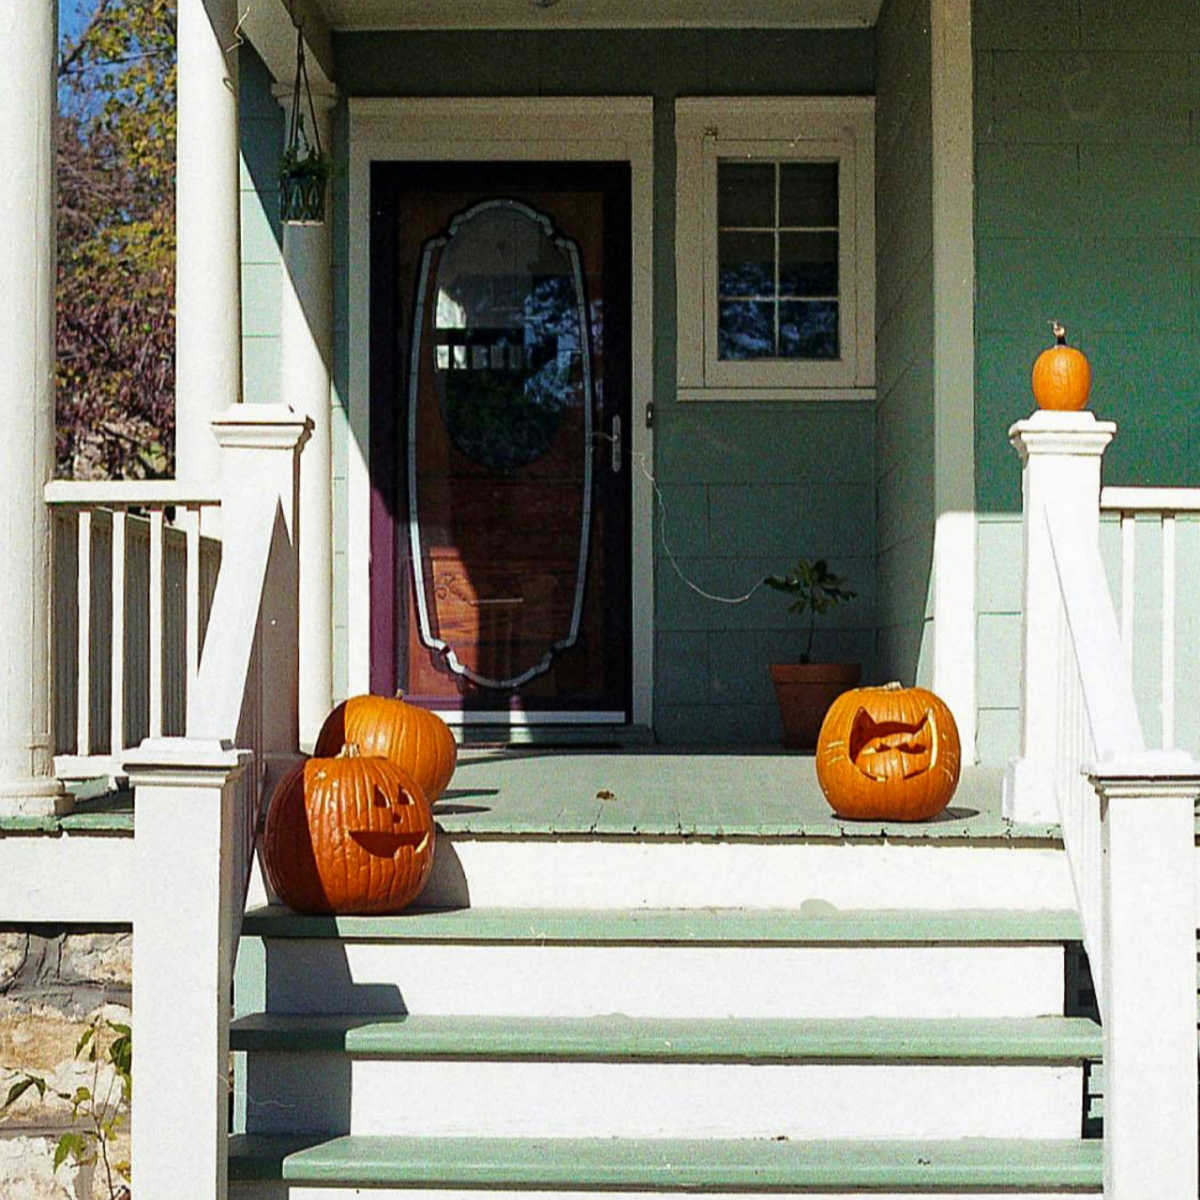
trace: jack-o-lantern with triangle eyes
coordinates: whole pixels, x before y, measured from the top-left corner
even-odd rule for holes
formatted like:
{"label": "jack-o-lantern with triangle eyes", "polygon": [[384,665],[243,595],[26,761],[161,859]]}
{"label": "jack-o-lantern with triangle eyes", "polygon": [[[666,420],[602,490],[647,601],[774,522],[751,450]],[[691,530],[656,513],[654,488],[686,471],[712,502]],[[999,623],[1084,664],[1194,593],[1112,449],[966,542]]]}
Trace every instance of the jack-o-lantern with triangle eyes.
{"label": "jack-o-lantern with triangle eyes", "polygon": [[891,683],[884,686],[853,689],[836,698],[825,716],[818,738],[816,754],[817,778],[830,805],[841,818],[922,822],[938,814],[947,806],[959,780],[961,755],[957,728],[950,710],[940,698],[926,689]]}
{"label": "jack-o-lantern with triangle eyes", "polygon": [[263,838],[264,862],[268,879],[281,901],[302,913],[396,913],[415,900],[429,878],[434,858],[435,828],[431,808],[420,786],[386,758],[360,756],[352,743],[334,758],[311,758],[287,774],[275,789],[267,813]]}

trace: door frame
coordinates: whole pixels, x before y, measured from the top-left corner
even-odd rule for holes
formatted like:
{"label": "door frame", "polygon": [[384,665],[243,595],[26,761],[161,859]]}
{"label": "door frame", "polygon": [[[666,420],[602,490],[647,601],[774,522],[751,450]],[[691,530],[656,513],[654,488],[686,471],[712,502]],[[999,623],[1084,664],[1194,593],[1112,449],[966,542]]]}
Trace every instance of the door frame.
{"label": "door frame", "polygon": [[341,539],[347,554],[347,648],[349,693],[369,691],[370,631],[370,239],[370,166],[374,161],[628,161],[631,174],[631,436],[634,467],[631,480],[631,723],[649,727],[652,721],[653,639],[653,434],[644,417],[652,399],[653,361],[652,254],[653,242],[653,101],[651,97],[471,98],[440,99],[356,98],[349,99],[349,231],[348,284],[349,425],[347,444],[345,523]]}

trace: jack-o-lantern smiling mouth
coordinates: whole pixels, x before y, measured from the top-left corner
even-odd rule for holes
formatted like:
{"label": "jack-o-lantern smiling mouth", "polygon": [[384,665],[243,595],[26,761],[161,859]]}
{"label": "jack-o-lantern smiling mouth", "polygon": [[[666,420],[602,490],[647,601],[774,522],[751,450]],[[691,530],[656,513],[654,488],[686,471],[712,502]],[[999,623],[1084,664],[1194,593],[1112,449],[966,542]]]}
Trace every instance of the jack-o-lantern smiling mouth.
{"label": "jack-o-lantern smiling mouth", "polygon": [[931,714],[927,713],[915,724],[893,721],[876,722],[865,709],[860,708],[851,725],[848,749],[848,758],[862,774],[881,783],[899,778],[908,779],[928,772],[933,764],[936,728]]}
{"label": "jack-o-lantern smiling mouth", "polygon": [[420,832],[366,830],[366,831],[350,831],[350,838],[367,853],[373,856],[383,858],[392,858],[401,850],[407,848],[416,853],[424,851],[430,835],[426,832]]}

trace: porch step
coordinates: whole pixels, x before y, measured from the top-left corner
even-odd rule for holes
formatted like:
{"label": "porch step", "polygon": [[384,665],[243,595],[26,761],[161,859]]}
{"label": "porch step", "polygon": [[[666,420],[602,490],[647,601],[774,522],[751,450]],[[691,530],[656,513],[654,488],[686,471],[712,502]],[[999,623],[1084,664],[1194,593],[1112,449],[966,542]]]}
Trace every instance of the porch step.
{"label": "porch step", "polygon": [[379,1200],[412,1195],[411,1188],[452,1195],[451,1189],[496,1189],[554,1195],[585,1191],[599,1197],[690,1191],[752,1195],[802,1190],[836,1196],[871,1189],[877,1199],[903,1192],[907,1197],[969,1191],[979,1200],[986,1195],[1018,1190],[1033,1198],[1101,1189],[1101,1143],[1070,1140],[971,1139],[911,1141],[827,1140],[511,1139],[349,1136],[329,1139],[241,1136],[232,1139],[229,1174],[239,1200],[276,1200],[290,1194],[288,1189],[373,1187]]}
{"label": "porch step", "polygon": [[251,1132],[410,1133],[436,1136],[787,1137],[1029,1136],[1070,1138],[1079,1136],[1082,1062],[1100,1053],[1099,1029],[1088,1021],[1054,1017],[1028,1021],[744,1021],[637,1020],[613,1015],[585,1020],[415,1016],[380,1021],[344,1016],[279,1016],[267,1013],[235,1022],[230,1047],[248,1051],[246,1128]]}
{"label": "porch step", "polygon": [[619,1012],[631,1017],[708,1018],[1031,1017],[1064,1012],[1064,943],[1080,937],[1076,915],[1060,911],[840,911],[827,904],[811,904],[797,910],[700,909],[678,910],[628,909],[588,912],[559,909],[472,909],[414,912],[387,918],[297,916],[280,907],[255,910],[245,918],[242,955],[262,955],[266,1008],[274,1013],[435,1014],[459,1016],[584,1017]]}
{"label": "porch step", "polygon": [[230,1049],[251,1052],[336,1053],[401,1059],[498,1057],[507,1060],[619,1060],[661,1062],[763,1062],[816,1060],[1062,1063],[1100,1057],[1102,1040],[1099,1025],[1086,1018],[1049,1016],[1030,1019],[699,1020],[633,1019],[617,1014],[585,1019],[561,1018],[469,1017],[407,1014],[381,1019],[356,1015],[260,1013],[236,1019],[231,1026]]}

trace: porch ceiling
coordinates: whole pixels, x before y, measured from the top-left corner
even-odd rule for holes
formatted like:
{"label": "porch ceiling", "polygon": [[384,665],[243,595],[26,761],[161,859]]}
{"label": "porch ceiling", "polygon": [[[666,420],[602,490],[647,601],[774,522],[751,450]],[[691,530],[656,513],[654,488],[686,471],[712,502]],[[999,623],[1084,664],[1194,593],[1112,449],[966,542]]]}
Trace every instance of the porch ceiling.
{"label": "porch ceiling", "polygon": [[388,0],[312,0],[332,29],[363,30],[438,28],[475,28],[762,27],[863,27],[875,24],[882,0],[658,0],[650,5],[643,0]]}

